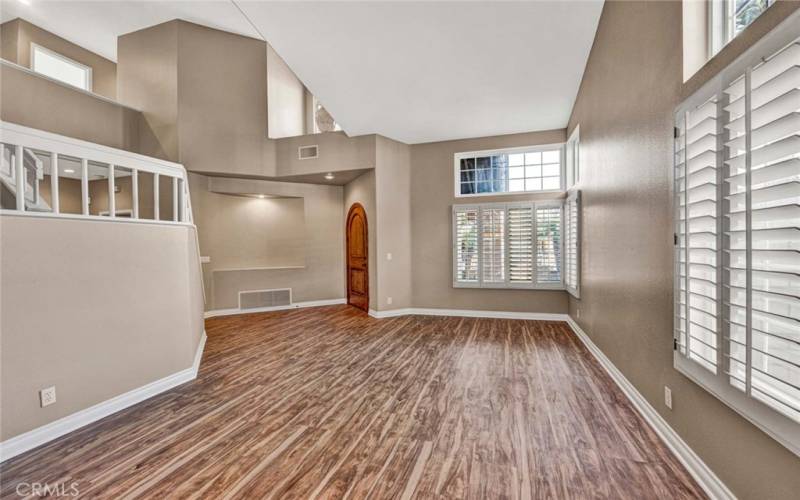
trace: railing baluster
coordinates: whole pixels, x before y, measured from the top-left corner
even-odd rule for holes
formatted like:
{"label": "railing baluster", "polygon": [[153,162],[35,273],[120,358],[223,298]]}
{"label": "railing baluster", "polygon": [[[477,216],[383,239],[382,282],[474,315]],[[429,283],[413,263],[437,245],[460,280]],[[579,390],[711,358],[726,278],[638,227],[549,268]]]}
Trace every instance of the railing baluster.
{"label": "railing baluster", "polygon": [[59,186],[59,155],[55,152],[51,152],[51,204],[53,213],[56,214],[60,213]]}
{"label": "railing baluster", "polygon": [[153,184],[154,215],[154,220],[160,220],[160,205],[159,174],[154,172],[153,177],[154,186]]}
{"label": "railing baluster", "polygon": [[88,159],[81,159],[81,189],[82,207],[82,211],[83,215],[89,215],[89,197],[88,174]]}
{"label": "railing baluster", "polygon": [[14,167],[15,171],[16,201],[16,209],[19,211],[25,211],[25,189],[26,181],[24,173],[24,169],[23,146],[17,145],[15,148]]}
{"label": "railing baluster", "polygon": [[34,163],[32,192],[33,191],[32,201],[34,205],[38,205],[40,203],[41,197],[39,181],[39,168],[38,163]]}
{"label": "railing baluster", "polygon": [[173,208],[172,213],[173,217],[173,221],[176,222],[179,220],[178,213],[178,206],[179,208],[178,199],[178,177],[172,177],[172,202]]}
{"label": "railing baluster", "polygon": [[132,200],[132,219],[139,219],[139,208],[138,185],[138,170],[132,168],[131,174],[132,194],[131,192]]}
{"label": "railing baluster", "polygon": [[115,167],[113,164],[109,164],[108,169],[109,169],[108,180],[108,203],[109,217],[113,218],[116,217],[115,202]]}

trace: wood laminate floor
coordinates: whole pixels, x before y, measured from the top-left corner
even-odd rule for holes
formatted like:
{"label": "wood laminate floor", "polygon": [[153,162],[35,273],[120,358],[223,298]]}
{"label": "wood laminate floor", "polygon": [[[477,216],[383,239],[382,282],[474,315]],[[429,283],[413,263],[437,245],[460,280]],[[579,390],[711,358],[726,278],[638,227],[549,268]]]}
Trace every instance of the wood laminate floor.
{"label": "wood laminate floor", "polygon": [[208,340],[197,379],[2,464],[0,496],[13,498],[19,482],[59,485],[67,495],[73,482],[82,497],[98,498],[395,498],[576,498],[648,499],[705,498],[701,490],[642,419],[565,323],[514,320],[411,316],[377,320],[347,305],[215,318],[206,321]]}

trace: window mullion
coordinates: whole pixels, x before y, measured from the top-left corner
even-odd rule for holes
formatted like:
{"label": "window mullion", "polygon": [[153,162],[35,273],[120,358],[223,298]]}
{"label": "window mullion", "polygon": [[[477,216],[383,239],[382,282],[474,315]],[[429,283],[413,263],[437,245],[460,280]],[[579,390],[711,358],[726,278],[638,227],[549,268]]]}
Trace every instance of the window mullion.
{"label": "window mullion", "polygon": [[483,207],[479,206],[477,209],[477,244],[478,266],[478,286],[483,288],[483,263],[484,257],[483,253],[484,249],[483,242]]}
{"label": "window mullion", "polygon": [[730,212],[728,202],[729,187],[725,181],[726,177],[726,149],[724,145],[728,141],[725,125],[729,120],[725,107],[729,104],[729,97],[721,88],[718,96],[716,129],[717,139],[716,143],[717,151],[716,161],[717,203],[716,210],[717,224],[716,274],[717,280],[717,351],[717,377],[724,381],[728,378],[731,371],[729,337],[730,339],[730,326],[727,320],[730,312],[725,305],[729,299],[727,285],[731,279],[725,271],[727,267],[727,257],[725,240],[730,224],[727,216]]}
{"label": "window mullion", "polygon": [[684,216],[684,270],[685,302],[683,308],[685,316],[685,324],[684,322],[686,344],[685,351],[687,358],[691,358],[691,354],[690,314],[689,310],[690,298],[690,254],[689,250],[690,246],[689,223],[689,196],[688,192],[689,178],[689,153],[688,148],[689,122],[688,117],[690,112],[686,111],[683,116],[684,122],[684,187],[683,191],[684,195],[684,205],[685,209]]}
{"label": "window mullion", "polygon": [[532,286],[538,286],[539,283],[538,278],[538,246],[537,233],[538,235],[537,226],[537,203],[531,203],[531,227],[532,235],[531,233],[532,251],[531,253],[532,257]]}
{"label": "window mullion", "polygon": [[751,188],[752,146],[751,82],[752,68],[748,67],[745,72],[745,89],[744,93],[745,113],[745,197],[746,261],[746,365],[746,393],[751,396],[752,380],[752,259],[752,192]]}
{"label": "window mullion", "polygon": [[504,235],[503,233],[504,240],[504,283],[507,288],[510,284],[510,225],[511,225],[510,221],[509,206],[504,206]]}

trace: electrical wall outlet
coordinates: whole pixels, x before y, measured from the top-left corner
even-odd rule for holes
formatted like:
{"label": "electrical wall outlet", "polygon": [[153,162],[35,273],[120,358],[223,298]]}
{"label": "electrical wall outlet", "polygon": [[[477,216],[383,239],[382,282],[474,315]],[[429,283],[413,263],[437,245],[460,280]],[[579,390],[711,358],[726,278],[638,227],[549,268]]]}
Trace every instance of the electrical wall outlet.
{"label": "electrical wall outlet", "polygon": [[664,395],[665,405],[670,409],[672,409],[672,395],[671,390],[668,386],[664,386]]}
{"label": "electrical wall outlet", "polygon": [[52,404],[56,403],[56,389],[54,385],[50,387],[46,388],[39,391],[40,403],[41,407],[45,407]]}
{"label": "electrical wall outlet", "polygon": [[581,314],[581,310],[579,306],[576,310],[577,314],[577,317],[580,318]]}
{"label": "electrical wall outlet", "polygon": [[387,261],[391,261],[393,258],[392,253],[387,253],[386,256]]}
{"label": "electrical wall outlet", "polygon": [[391,297],[387,297],[387,304],[390,305],[393,303],[393,298]]}

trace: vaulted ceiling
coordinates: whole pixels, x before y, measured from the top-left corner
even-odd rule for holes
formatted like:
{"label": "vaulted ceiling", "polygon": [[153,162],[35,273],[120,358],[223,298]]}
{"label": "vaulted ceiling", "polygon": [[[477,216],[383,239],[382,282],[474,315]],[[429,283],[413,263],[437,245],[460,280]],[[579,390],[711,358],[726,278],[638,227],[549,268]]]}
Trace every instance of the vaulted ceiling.
{"label": "vaulted ceiling", "polygon": [[350,135],[377,133],[409,143],[414,143],[561,128],[566,126],[594,38],[603,4],[602,0],[511,2],[263,2],[254,1],[132,2],[86,2],[27,0],[3,0],[0,15],[2,22],[18,16],[115,61],[116,36],[176,18],[256,38],[265,38]]}

